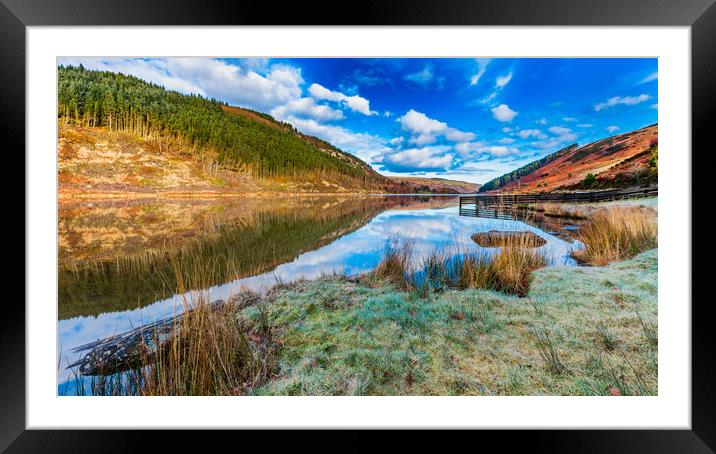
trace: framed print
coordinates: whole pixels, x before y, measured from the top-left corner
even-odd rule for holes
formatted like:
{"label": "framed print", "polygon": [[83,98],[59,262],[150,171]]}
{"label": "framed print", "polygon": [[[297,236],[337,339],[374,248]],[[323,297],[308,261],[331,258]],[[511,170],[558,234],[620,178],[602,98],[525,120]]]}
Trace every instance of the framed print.
{"label": "framed print", "polygon": [[[102,445],[102,450],[129,450],[136,438],[115,429],[363,429],[350,435],[334,432],[356,450],[371,449],[366,429],[484,429],[479,437],[505,438],[497,429],[522,429],[514,440],[532,449],[713,452],[714,366],[706,298],[693,298],[692,219],[693,181],[709,181],[692,172],[693,149],[705,147],[712,115],[716,8],[710,0],[671,4],[647,2],[519,2],[519,8],[497,1],[363,5],[352,15],[315,15],[324,5],[181,3],[42,2],[2,0],[3,115],[15,158],[24,149],[25,187],[25,310],[9,305],[3,321],[4,399],[2,446],[12,452]],[[184,443],[188,436],[175,431],[173,442]],[[410,440],[422,445],[423,433]]]}

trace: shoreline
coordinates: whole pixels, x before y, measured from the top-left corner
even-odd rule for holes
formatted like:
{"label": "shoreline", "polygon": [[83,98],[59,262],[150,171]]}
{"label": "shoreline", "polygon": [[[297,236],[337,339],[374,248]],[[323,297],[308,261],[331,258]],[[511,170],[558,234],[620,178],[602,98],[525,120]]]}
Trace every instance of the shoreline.
{"label": "shoreline", "polygon": [[412,193],[348,192],[299,192],[277,191],[235,192],[183,191],[119,192],[103,191],[75,193],[61,190],[58,194],[58,204],[82,201],[121,200],[188,200],[192,199],[203,200],[234,198],[258,198],[285,197],[289,196],[302,198],[317,197],[376,197],[380,196],[433,197],[455,197],[467,195],[466,193]]}

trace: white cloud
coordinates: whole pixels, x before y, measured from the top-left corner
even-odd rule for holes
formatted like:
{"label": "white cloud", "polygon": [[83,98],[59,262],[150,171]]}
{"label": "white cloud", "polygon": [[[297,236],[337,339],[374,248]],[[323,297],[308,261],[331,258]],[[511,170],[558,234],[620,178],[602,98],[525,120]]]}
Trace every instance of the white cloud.
{"label": "white cloud", "polygon": [[609,125],[611,126],[607,126],[606,130],[610,133],[613,133],[619,130],[620,128],[619,126],[613,125]]}
{"label": "white cloud", "polygon": [[460,143],[455,145],[455,149],[462,158],[467,159],[471,157],[474,152],[481,152],[485,149],[485,144],[481,142],[468,142],[464,143]]}
{"label": "white cloud", "polygon": [[453,160],[453,156],[445,152],[450,150],[450,146],[430,146],[421,148],[413,148],[391,153],[384,154],[382,164],[389,167],[407,169],[448,169],[452,164]]}
{"label": "white cloud", "polygon": [[511,70],[509,73],[503,76],[500,76],[496,78],[495,86],[498,90],[504,88],[511,80],[513,74]]}
{"label": "white cloud", "polygon": [[437,141],[437,136],[430,134],[419,134],[419,135],[411,137],[409,140],[410,143],[421,146],[422,145],[426,145],[434,143]]}
{"label": "white cloud", "polygon": [[535,123],[543,125],[546,125],[548,123],[545,117],[535,121]]}
{"label": "white cloud", "polygon": [[511,144],[515,142],[515,139],[509,138],[503,138],[498,141],[501,144],[507,145]]}
{"label": "white cloud", "polygon": [[583,124],[578,124],[575,126],[582,128],[589,128],[593,127],[593,124],[589,123],[581,123]]}
{"label": "white cloud", "polygon": [[566,122],[576,122],[577,120],[577,118],[573,117],[563,117],[562,120]]}
{"label": "white cloud", "polygon": [[392,150],[381,137],[365,133],[357,133],[341,126],[322,124],[314,119],[310,119],[294,117],[290,117],[283,120],[288,122],[304,133],[316,136],[343,150],[351,153],[370,164],[373,163],[375,158],[383,153],[388,152]]}
{"label": "white cloud", "polygon": [[276,118],[281,120],[294,115],[312,118],[323,121],[339,120],[345,118],[342,112],[325,105],[318,105],[313,98],[301,98],[291,101],[281,106],[274,108],[269,112]]}
{"label": "white cloud", "polygon": [[501,122],[508,122],[512,120],[519,113],[510,109],[507,104],[501,104],[496,107],[491,109],[494,118]]}
{"label": "white cloud", "polygon": [[658,72],[653,72],[642,79],[639,84],[641,84],[649,82],[658,79]]}
{"label": "white cloud", "polygon": [[651,96],[645,94],[641,94],[637,96],[629,96],[623,97],[617,96],[610,98],[605,102],[599,103],[594,106],[595,111],[599,111],[609,107],[612,107],[620,104],[629,105],[634,105],[651,99]]}
{"label": "white cloud", "polygon": [[534,142],[533,145],[541,149],[546,149],[555,148],[569,142],[573,142],[577,139],[578,135],[568,128],[557,126],[553,126],[548,129],[550,133],[554,135],[553,137],[549,138],[543,137],[544,140],[538,142]]}
{"label": "white cloud", "polygon": [[562,142],[569,142],[573,141],[577,139],[577,135],[571,129],[563,127],[558,127],[550,127],[549,130],[551,133],[556,135],[558,139]]}
{"label": "white cloud", "polygon": [[475,139],[475,134],[470,132],[464,132],[454,128],[449,127],[446,123],[433,119],[422,113],[412,109],[396,120],[400,123],[403,130],[410,132],[412,136],[410,140],[413,144],[422,145],[436,142],[438,136],[443,136],[448,140],[454,142],[467,142]]}
{"label": "white cloud", "polygon": [[515,147],[498,146],[491,146],[486,149],[488,153],[494,156],[499,157],[515,154],[519,151]]}
{"label": "white cloud", "polygon": [[658,103],[654,103],[656,104],[652,104],[650,107],[650,108],[655,109],[659,110],[658,109]]}
{"label": "white cloud", "polygon": [[488,104],[496,98],[498,94],[498,91],[494,91],[479,101],[480,103],[484,104]]}
{"label": "white cloud", "polygon": [[89,69],[112,71],[135,76],[147,81],[161,85],[170,90],[174,90],[187,94],[196,94],[225,101],[230,104],[242,106],[262,111],[266,111],[300,97],[302,92],[301,85],[303,81],[300,68],[282,64],[270,65],[268,61],[252,59],[241,65],[232,65],[220,60],[208,58],[91,58],[64,58],[59,60],[60,64],[81,64]]}
{"label": "white cloud", "polygon": [[457,168],[451,170],[451,173],[458,174],[478,174],[490,172],[493,172],[495,169],[483,167],[483,164],[471,162],[466,162],[461,165]]}
{"label": "white cloud", "polygon": [[425,86],[433,79],[433,72],[431,67],[428,64],[424,69],[415,73],[405,75],[403,79],[409,81]]}
{"label": "white cloud", "polygon": [[309,88],[309,92],[313,98],[321,100],[326,100],[339,103],[343,103],[348,106],[351,110],[370,116],[379,113],[370,110],[369,103],[367,99],[357,95],[349,96],[343,93],[337,91],[333,91],[322,86],[314,82]]}
{"label": "white cloud", "polygon": [[492,59],[486,58],[480,58],[476,59],[478,67],[477,72],[473,75],[470,80],[470,85],[476,85],[484,74],[488,66]]}
{"label": "white cloud", "polygon": [[448,128],[445,132],[445,136],[447,140],[454,142],[467,142],[472,140],[475,138],[475,134],[471,132],[465,132],[452,128]]}
{"label": "white cloud", "polygon": [[497,76],[495,83],[495,89],[488,95],[479,101],[480,103],[484,104],[488,104],[492,102],[498,95],[503,88],[509,83],[512,78],[513,72],[511,71],[503,76]]}
{"label": "white cloud", "polygon": [[549,132],[550,132],[556,135],[563,135],[567,134],[571,132],[571,129],[563,127],[555,126],[548,128]]}
{"label": "white cloud", "polygon": [[501,132],[508,133],[512,132],[512,128],[508,127],[503,127]]}
{"label": "white cloud", "polygon": [[398,119],[404,129],[411,132],[426,134],[440,133],[441,132],[448,128],[447,124],[431,118],[420,112],[411,109],[407,113],[400,117]]}
{"label": "white cloud", "polygon": [[384,117],[388,118],[393,116],[394,114],[394,113],[390,111],[386,111],[384,112],[383,113],[383,117]]}
{"label": "white cloud", "polygon": [[546,137],[542,132],[541,130],[537,129],[524,129],[517,132],[518,136],[523,139],[526,139],[530,137],[542,138],[546,138]]}
{"label": "white cloud", "polygon": [[475,153],[480,154],[488,154],[494,157],[501,157],[516,154],[520,151],[514,147],[509,147],[502,145],[487,145],[481,142],[471,142],[469,143],[463,143],[455,145],[455,150],[459,153],[462,158],[467,160],[474,157]]}

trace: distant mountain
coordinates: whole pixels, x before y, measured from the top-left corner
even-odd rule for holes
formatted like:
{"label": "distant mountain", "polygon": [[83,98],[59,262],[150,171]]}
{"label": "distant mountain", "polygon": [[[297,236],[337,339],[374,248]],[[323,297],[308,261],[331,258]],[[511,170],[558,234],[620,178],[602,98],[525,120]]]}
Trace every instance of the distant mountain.
{"label": "distant mountain", "polygon": [[134,77],[111,72],[91,71],[82,67],[60,66],[58,70],[58,99],[60,192],[150,192],[154,191],[193,192],[388,192],[414,193],[430,191],[451,192],[466,188],[465,183],[409,178],[398,180],[381,175],[360,159],[318,138],[301,133],[290,124],[278,121],[269,115],[194,95],[184,95]]}
{"label": "distant mountain", "polygon": [[[443,194],[476,193],[480,188],[480,184],[461,181],[438,178],[406,177],[389,177],[394,184],[393,188],[396,193],[412,192],[435,193]],[[412,187],[412,191],[408,189]]]}
{"label": "distant mountain", "polygon": [[492,180],[482,186],[480,192],[496,191],[509,193],[548,192],[556,190],[568,190],[628,187],[655,184],[658,179],[658,125],[654,124],[637,130],[603,139],[580,148],[575,144],[569,146],[507,174]]}

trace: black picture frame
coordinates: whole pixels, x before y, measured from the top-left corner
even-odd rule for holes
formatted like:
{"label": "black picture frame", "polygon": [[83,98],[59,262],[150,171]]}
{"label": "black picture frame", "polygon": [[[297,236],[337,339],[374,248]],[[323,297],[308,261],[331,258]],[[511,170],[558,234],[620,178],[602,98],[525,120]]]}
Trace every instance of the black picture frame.
{"label": "black picture frame", "polygon": [[[17,157],[16,162],[4,161],[6,172],[18,173],[15,166],[26,166],[19,150],[25,150],[25,54],[26,26],[195,25],[407,25],[632,26],[691,26],[692,116],[692,149],[705,153],[713,149],[712,124],[716,102],[716,7],[713,0],[525,0],[518,1],[498,0],[405,1],[387,0],[339,5],[335,2],[293,2],[193,0],[0,0],[0,126],[4,131],[5,151]],[[499,431],[483,431],[468,437],[476,447],[493,445],[513,448],[520,444],[531,450],[613,452],[713,452],[716,446],[716,360],[709,307],[713,304],[708,296],[692,302],[692,373],[691,430],[517,431],[509,434]],[[6,298],[0,333],[0,386],[2,413],[0,417],[0,449],[10,452],[90,452],[125,451],[146,446],[140,437],[160,438],[166,450],[173,444],[187,445],[206,435],[181,432],[162,433],[115,431],[59,431],[25,430],[25,311],[15,298]],[[333,432],[332,437],[340,441],[336,449],[360,451],[394,447],[404,450],[414,444],[425,446],[425,434],[412,432],[375,446],[366,432],[354,433]],[[294,432],[285,436],[261,436],[273,449],[284,443],[294,447],[306,441],[311,449],[332,448],[326,437],[305,436]],[[458,441],[453,435],[436,434],[444,451]],[[707,179],[705,167],[692,166],[694,180]],[[224,431],[222,439],[234,438],[228,443],[245,443],[246,435],[235,437]],[[14,263],[4,265],[7,271],[24,272],[26,267]],[[24,221],[13,225],[27,242]],[[219,447],[221,442],[212,434],[211,446]],[[692,281],[699,282],[697,269],[693,268]],[[687,305],[690,301],[671,302]]]}

